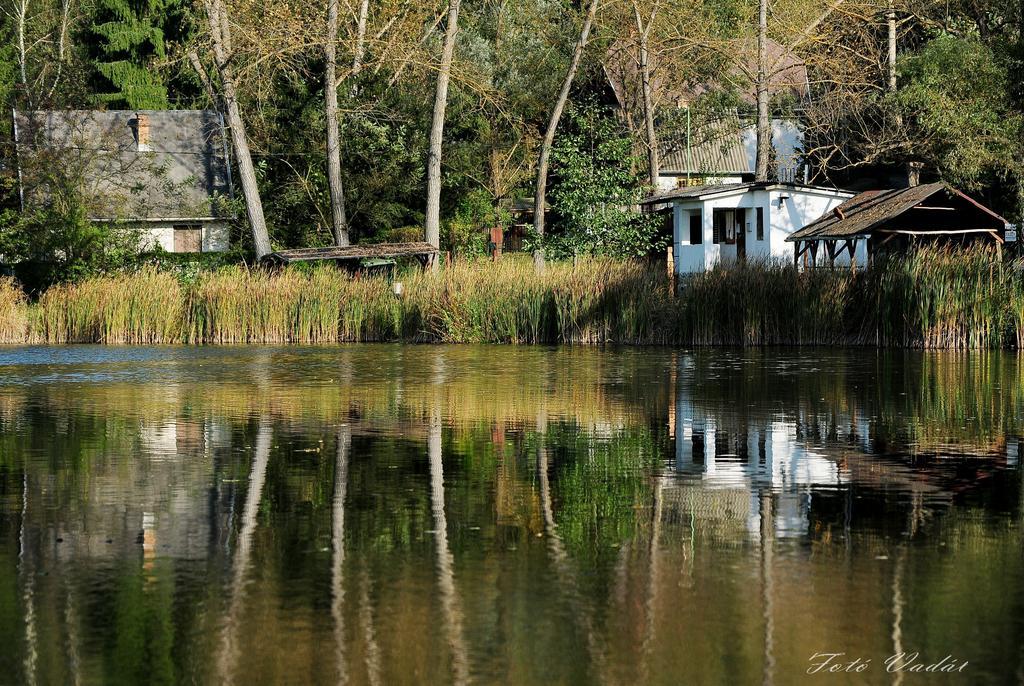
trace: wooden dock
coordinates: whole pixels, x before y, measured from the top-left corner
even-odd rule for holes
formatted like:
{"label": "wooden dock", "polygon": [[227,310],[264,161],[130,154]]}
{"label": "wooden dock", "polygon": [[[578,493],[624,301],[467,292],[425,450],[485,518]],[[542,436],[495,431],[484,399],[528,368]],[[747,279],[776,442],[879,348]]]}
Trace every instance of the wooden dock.
{"label": "wooden dock", "polygon": [[334,261],[340,263],[346,263],[369,259],[392,259],[402,257],[415,257],[425,265],[439,251],[427,242],[407,242],[405,243],[386,243],[338,247],[334,246],[315,248],[306,248],[278,251],[266,256],[263,260],[269,264],[284,265],[301,262],[322,261]]}

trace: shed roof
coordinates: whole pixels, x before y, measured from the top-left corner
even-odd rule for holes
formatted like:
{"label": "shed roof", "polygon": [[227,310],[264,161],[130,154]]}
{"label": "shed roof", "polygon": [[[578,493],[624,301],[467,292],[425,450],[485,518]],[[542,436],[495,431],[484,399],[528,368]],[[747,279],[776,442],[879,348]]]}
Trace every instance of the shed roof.
{"label": "shed roof", "polygon": [[898,189],[864,191],[843,203],[828,213],[788,236],[787,241],[838,239],[864,235],[943,191],[950,197],[960,197],[1001,223],[1007,223],[1004,218],[957,190],[941,182]]}
{"label": "shed roof", "polygon": [[679,175],[687,173],[729,175],[754,173],[743,139],[743,128],[736,110],[731,110],[718,119],[704,124],[696,134],[688,151],[685,131],[665,130],[659,132],[659,152],[662,174]]}
{"label": "shed roof", "polygon": [[717,184],[683,187],[652,195],[641,201],[640,205],[654,205],[681,200],[698,200],[709,196],[756,190],[786,190],[791,192],[818,193],[823,193],[839,195],[850,195],[850,193],[836,188],[781,182],[763,181]]}
{"label": "shed roof", "polygon": [[[91,218],[143,221],[212,219],[228,216],[223,204],[214,199],[231,195],[227,140],[222,119],[217,112],[208,110],[138,111],[51,110],[15,113],[16,138],[22,182],[22,199],[26,206],[43,202],[51,192],[52,175],[44,172],[47,165],[59,164],[80,184]],[[148,123],[148,145],[139,146],[137,126],[140,116]]]}

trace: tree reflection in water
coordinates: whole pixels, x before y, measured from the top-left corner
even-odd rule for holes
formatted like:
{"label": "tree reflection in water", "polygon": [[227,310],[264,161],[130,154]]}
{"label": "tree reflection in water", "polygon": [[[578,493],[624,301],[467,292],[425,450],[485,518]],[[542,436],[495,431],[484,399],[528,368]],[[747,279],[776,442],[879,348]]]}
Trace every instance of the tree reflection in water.
{"label": "tree reflection in water", "polygon": [[[0,357],[0,558],[1,671],[20,683],[112,682],[277,683],[507,682],[789,683],[816,650],[839,650],[880,661],[901,648],[971,660],[967,683],[994,682],[1024,670],[1020,552],[1024,519],[1019,451],[1024,377],[1016,356],[849,351],[686,351],[351,346],[301,349],[129,349],[104,349],[104,363],[89,362],[86,349],[72,349],[70,361],[28,365],[12,350]],[[882,668],[858,683],[892,683]]]}

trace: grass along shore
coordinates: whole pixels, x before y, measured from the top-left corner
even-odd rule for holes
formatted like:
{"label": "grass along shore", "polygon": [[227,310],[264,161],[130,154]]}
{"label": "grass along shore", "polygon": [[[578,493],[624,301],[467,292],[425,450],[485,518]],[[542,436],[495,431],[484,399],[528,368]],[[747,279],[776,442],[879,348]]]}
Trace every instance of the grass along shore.
{"label": "grass along shore", "polygon": [[852,274],[848,271],[814,270],[802,273],[787,265],[765,264],[715,270],[688,278],[677,296],[672,298],[663,268],[642,263],[595,259],[550,264],[543,274],[535,275],[531,261],[513,256],[496,263],[485,261],[458,262],[438,274],[411,272],[403,276],[404,296],[398,299],[384,278],[355,279],[330,266],[269,272],[230,266],[181,282],[174,274],[148,269],[55,286],[32,303],[12,280],[0,280],[0,343],[96,343],[119,344],[314,343],[368,341],[692,345],[865,345],[942,348],[1024,347],[1024,281],[1021,261],[1002,262],[992,250],[966,251],[926,250]]}

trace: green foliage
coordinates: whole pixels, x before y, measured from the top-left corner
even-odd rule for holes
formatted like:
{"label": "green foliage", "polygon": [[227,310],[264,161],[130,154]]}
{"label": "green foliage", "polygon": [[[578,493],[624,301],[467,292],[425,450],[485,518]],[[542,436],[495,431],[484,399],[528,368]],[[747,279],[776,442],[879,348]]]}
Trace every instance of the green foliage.
{"label": "green foliage", "polygon": [[555,179],[549,196],[559,229],[546,239],[548,254],[559,256],[594,254],[617,256],[642,256],[663,245],[658,239],[656,219],[637,212],[636,205],[647,194],[641,175],[642,162],[635,157],[631,140],[611,113],[593,104],[569,106],[563,128],[557,139],[552,155]]}
{"label": "green foliage", "polygon": [[376,238],[381,242],[391,243],[418,242],[424,240],[424,227],[420,225],[415,225],[411,226],[403,226],[390,229],[386,229],[378,232]]}
{"label": "green foliage", "polygon": [[910,125],[910,155],[925,161],[944,178],[966,188],[978,188],[986,177],[1004,178],[1021,173],[1021,153],[1022,117],[1012,109],[1007,70],[990,47],[975,39],[943,35],[930,41],[918,52],[907,57],[901,64],[901,86],[890,98],[890,104]]}
{"label": "green foliage", "polygon": [[7,211],[0,219],[0,254],[7,263],[20,264],[23,281],[33,287],[41,287],[61,281],[81,279],[119,268],[133,261],[139,252],[139,235],[137,231],[117,224],[90,221],[89,205],[79,181],[74,175],[73,166],[50,164],[46,173],[47,201],[39,207],[22,212]]}
{"label": "green foliage", "polygon": [[176,16],[178,0],[98,0],[91,30],[98,40],[93,46],[94,54],[93,63],[98,74],[97,99],[111,106],[144,109],[162,109],[168,107],[168,90],[163,78],[157,70],[156,62],[167,59],[164,27]]}
{"label": "green foliage", "polygon": [[458,205],[453,218],[446,223],[445,231],[442,237],[442,249],[463,255],[486,255],[489,240],[488,231],[491,227],[507,227],[511,221],[511,216],[508,210],[496,207],[493,198],[485,190],[477,189],[466,194]]}

